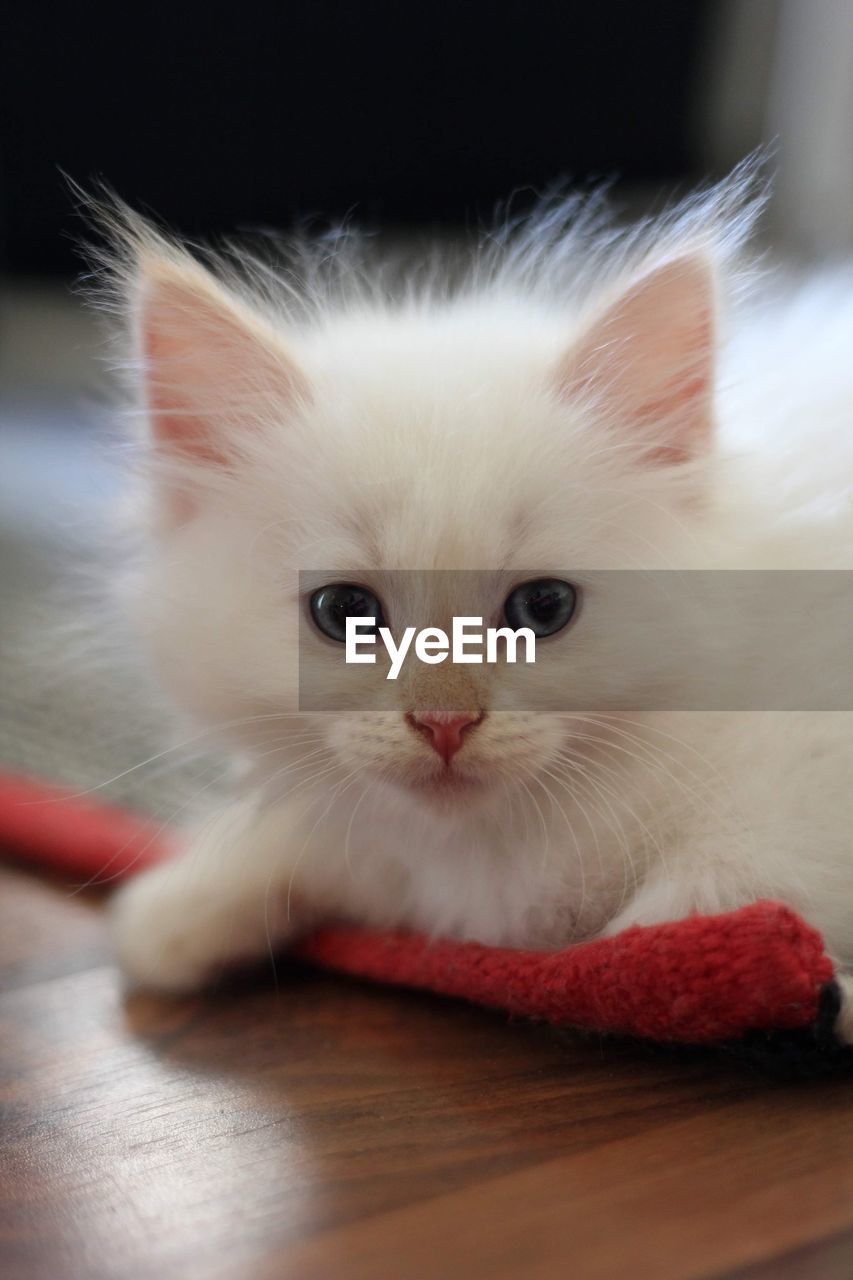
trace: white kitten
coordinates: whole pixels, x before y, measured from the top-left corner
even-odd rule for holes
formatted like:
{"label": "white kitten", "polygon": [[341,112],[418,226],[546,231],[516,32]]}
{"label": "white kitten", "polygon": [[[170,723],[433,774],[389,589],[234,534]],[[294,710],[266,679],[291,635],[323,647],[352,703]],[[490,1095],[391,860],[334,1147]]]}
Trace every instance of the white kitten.
{"label": "white kitten", "polygon": [[[301,294],[289,274],[253,264],[213,272],[137,223],[125,224],[122,280],[136,351],[137,387],[149,438],[150,551],[136,591],[136,614],[173,696],[249,761],[243,795],[190,836],[184,857],[144,875],[119,894],[114,917],[121,960],[132,979],[170,989],[193,988],[223,966],[333,917],[497,944],[550,948],[629,925],[730,908],[763,897],[786,900],[820,928],[838,961],[853,967],[853,802],[849,788],[853,714],[779,711],[630,711],[649,671],[629,632],[605,625],[608,605],[589,598],[572,626],[541,645],[538,667],[411,665],[391,684],[380,666],[356,668],[369,708],[298,713],[300,627],[303,677],[334,693],[341,650],[305,621],[313,589],[353,581],[376,597],[392,627],[405,610],[395,570],[478,569],[476,601],[441,599],[440,575],[413,575],[405,622],[442,623],[450,611],[496,618],[520,575],[582,579],[592,570],[853,568],[853,290],[817,283],[786,302],[774,297],[733,315],[718,369],[718,310],[745,279],[732,263],[749,224],[738,179],[656,224],[625,235],[598,228],[589,212],[546,210],[496,248],[480,250],[469,275],[451,289],[439,273],[388,298],[385,276],[364,279],[345,246],[324,274],[304,255]],[[553,710],[556,688],[601,691],[600,713]],[[682,669],[663,628],[655,652],[657,676],[672,690]],[[709,634],[736,648],[721,619],[709,618]]]}

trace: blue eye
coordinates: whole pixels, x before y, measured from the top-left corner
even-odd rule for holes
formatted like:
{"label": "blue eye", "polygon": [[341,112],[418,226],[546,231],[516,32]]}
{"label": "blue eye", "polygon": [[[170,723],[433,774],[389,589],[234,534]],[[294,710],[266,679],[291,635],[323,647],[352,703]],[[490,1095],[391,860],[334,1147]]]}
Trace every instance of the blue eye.
{"label": "blue eye", "polygon": [[575,613],[578,602],[578,591],[569,583],[558,579],[544,578],[529,581],[514,589],[507,598],[504,605],[504,615],[507,622],[515,631],[524,626],[531,629],[536,637],[545,637],[556,633],[566,627]]}
{"label": "blue eye", "polygon": [[319,630],[331,639],[344,644],[346,637],[346,617],[373,618],[377,627],[385,624],[379,599],[372,592],[356,584],[340,583],[323,587],[313,593],[310,599],[311,616]]}

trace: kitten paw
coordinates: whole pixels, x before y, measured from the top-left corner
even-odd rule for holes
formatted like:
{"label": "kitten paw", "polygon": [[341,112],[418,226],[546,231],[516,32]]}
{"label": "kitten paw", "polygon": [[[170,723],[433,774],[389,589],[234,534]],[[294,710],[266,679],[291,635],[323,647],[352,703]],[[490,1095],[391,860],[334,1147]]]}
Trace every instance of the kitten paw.
{"label": "kitten paw", "polygon": [[261,955],[268,945],[268,923],[262,901],[242,902],[208,891],[192,873],[192,868],[178,864],[155,868],[119,891],[112,904],[112,930],[121,967],[132,984],[178,994],[196,990],[229,965]]}

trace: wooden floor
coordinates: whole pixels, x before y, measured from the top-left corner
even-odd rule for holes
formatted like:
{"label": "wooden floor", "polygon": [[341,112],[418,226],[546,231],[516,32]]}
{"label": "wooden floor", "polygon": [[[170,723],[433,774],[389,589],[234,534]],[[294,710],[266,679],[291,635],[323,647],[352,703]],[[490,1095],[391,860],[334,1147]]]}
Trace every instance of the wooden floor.
{"label": "wooden floor", "polygon": [[106,943],[100,903],[17,871],[0,869],[0,1274],[6,1280],[192,1280],[196,1277],[317,1280],[587,1278],[749,1277],[753,1280],[849,1280],[853,1273],[853,1079],[794,1085],[770,1081],[749,1069],[708,1056],[681,1058],[564,1035],[451,1003],[286,969],[205,997],[172,1003],[138,995],[125,1000]]}

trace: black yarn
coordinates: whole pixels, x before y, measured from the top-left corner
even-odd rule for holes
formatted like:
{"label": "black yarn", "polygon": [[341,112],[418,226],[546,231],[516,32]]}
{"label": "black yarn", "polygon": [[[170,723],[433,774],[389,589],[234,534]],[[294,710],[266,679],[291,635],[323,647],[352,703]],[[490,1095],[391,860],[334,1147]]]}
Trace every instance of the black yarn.
{"label": "black yarn", "polygon": [[832,981],[821,989],[817,1019],[809,1028],[793,1031],[750,1032],[736,1041],[719,1046],[720,1052],[755,1066],[768,1073],[790,1079],[819,1077],[853,1072],[853,1047],[840,1044],[835,1031],[835,1024],[841,1008],[842,998],[838,982]]}

